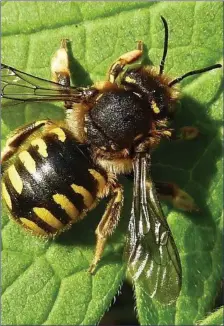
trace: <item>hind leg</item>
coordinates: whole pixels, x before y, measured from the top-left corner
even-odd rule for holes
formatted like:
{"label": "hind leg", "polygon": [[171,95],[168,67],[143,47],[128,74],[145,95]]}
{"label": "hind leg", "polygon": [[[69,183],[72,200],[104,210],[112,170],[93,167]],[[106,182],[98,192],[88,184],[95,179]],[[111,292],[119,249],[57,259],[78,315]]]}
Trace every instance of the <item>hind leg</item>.
{"label": "hind leg", "polygon": [[96,230],[97,243],[96,244],[95,254],[91,265],[89,269],[89,273],[93,274],[97,265],[97,264],[101,258],[108,238],[111,236],[115,229],[119,220],[120,216],[121,209],[123,205],[123,190],[121,185],[117,183],[113,188],[113,194],[107,206],[104,214]]}

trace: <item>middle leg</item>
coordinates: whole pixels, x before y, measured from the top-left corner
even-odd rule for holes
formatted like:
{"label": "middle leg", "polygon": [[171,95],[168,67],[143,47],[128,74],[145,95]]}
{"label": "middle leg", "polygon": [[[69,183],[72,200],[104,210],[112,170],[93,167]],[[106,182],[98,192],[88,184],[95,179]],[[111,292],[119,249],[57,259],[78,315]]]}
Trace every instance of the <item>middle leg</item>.
{"label": "middle leg", "polygon": [[104,214],[96,230],[97,243],[96,244],[95,254],[91,265],[90,266],[89,271],[92,275],[93,274],[95,270],[97,264],[101,258],[107,241],[108,237],[111,236],[115,229],[119,220],[122,206],[123,206],[123,189],[121,185],[117,183],[112,187],[113,195],[109,202],[107,206]]}

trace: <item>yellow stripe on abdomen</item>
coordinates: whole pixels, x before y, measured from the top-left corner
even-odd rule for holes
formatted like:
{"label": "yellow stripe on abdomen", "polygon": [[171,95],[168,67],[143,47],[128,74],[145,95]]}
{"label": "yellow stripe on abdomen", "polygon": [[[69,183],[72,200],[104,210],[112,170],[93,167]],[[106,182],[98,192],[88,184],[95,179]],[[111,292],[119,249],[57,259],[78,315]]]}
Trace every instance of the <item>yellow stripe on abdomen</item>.
{"label": "yellow stripe on abdomen", "polygon": [[98,185],[97,190],[97,194],[99,197],[103,196],[104,192],[105,192],[106,180],[103,175],[102,175],[97,171],[94,169],[88,169],[89,172],[97,182]]}
{"label": "yellow stripe on abdomen", "polygon": [[83,187],[84,186],[79,186],[75,184],[72,184],[71,186],[75,193],[77,193],[81,195],[82,195],[84,204],[87,208],[91,206],[94,201],[94,199],[90,192]]}
{"label": "yellow stripe on abdomen", "polygon": [[64,142],[66,138],[66,135],[64,131],[59,127],[49,130],[49,133],[53,133],[53,134],[57,135],[58,139],[62,142]]}
{"label": "yellow stripe on abdomen", "polygon": [[48,236],[48,233],[46,232],[35,223],[34,222],[29,220],[29,219],[21,217],[21,218],[18,219],[23,223],[21,224],[23,224],[27,227],[32,231],[37,234],[41,235]]}
{"label": "yellow stripe on abdomen", "polygon": [[28,151],[23,151],[19,154],[19,158],[20,160],[23,164],[26,169],[30,174],[34,174],[36,171],[36,163],[34,159],[32,157]]}
{"label": "yellow stripe on abdomen", "polygon": [[56,194],[52,196],[54,197],[53,198],[56,203],[60,205],[63,210],[65,210],[68,215],[69,216],[73,219],[74,219],[80,215],[79,211],[78,210],[74,205],[65,195],[60,194]]}
{"label": "yellow stripe on abdomen", "polygon": [[8,169],[8,175],[13,187],[16,191],[17,193],[21,194],[22,192],[23,187],[23,183],[21,178],[16,169],[14,165],[11,165]]}
{"label": "yellow stripe on abdomen", "polygon": [[36,215],[42,220],[52,227],[59,230],[59,229],[63,228],[64,225],[48,210],[45,208],[38,207],[34,207],[33,210]]}
{"label": "yellow stripe on abdomen", "polygon": [[43,139],[39,138],[35,139],[31,142],[31,144],[33,147],[37,147],[37,151],[41,156],[45,158],[48,157],[47,149],[47,145]]}
{"label": "yellow stripe on abdomen", "polygon": [[5,183],[3,181],[2,186],[2,196],[4,199],[7,205],[11,210],[12,208],[12,203],[11,198],[6,187]]}

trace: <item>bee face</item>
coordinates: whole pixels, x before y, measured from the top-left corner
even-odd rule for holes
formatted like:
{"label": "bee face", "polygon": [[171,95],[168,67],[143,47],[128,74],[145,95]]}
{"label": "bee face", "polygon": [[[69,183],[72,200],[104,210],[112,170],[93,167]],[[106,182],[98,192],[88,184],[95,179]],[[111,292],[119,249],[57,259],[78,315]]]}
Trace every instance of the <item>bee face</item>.
{"label": "bee face", "polygon": [[152,113],[152,117],[156,120],[160,120],[169,117],[169,108],[174,106],[178,94],[176,90],[174,90],[168,86],[169,78],[159,75],[157,70],[154,67],[150,68],[140,67],[133,69],[129,69],[123,74],[120,82],[125,88],[137,93],[148,102],[148,107],[150,107]]}

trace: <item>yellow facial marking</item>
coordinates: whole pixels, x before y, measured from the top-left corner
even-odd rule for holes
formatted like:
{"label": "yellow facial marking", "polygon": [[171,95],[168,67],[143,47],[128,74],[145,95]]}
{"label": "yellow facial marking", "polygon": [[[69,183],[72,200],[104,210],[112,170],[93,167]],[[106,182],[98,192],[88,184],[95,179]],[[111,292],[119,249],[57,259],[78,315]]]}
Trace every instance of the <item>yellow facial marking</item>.
{"label": "yellow facial marking", "polygon": [[43,139],[39,138],[34,140],[31,143],[32,146],[37,147],[37,150],[38,152],[41,156],[46,158],[47,157],[48,157],[47,149],[47,145]]}
{"label": "yellow facial marking", "polygon": [[159,114],[160,112],[160,110],[157,105],[155,101],[153,99],[151,103],[152,104],[152,108],[154,112],[154,113]]}
{"label": "yellow facial marking", "polygon": [[135,82],[137,81],[129,76],[128,75],[125,79],[126,82],[134,84],[137,83]]}
{"label": "yellow facial marking", "polygon": [[35,233],[38,234],[46,236],[48,235],[47,232],[46,232],[35,223],[34,222],[29,220],[29,219],[21,217],[20,220],[22,223],[23,224]]}
{"label": "yellow facial marking", "polygon": [[50,133],[56,134],[57,135],[59,140],[62,142],[64,142],[66,138],[66,136],[64,132],[61,128],[58,127],[58,128],[51,129],[49,132]]}
{"label": "yellow facial marking", "polygon": [[83,200],[86,207],[90,207],[92,204],[94,200],[90,192],[84,188],[84,187],[73,184],[71,186],[74,191],[75,192],[81,194],[83,196]]}
{"label": "yellow facial marking", "polygon": [[33,210],[37,216],[49,225],[57,229],[61,229],[63,226],[63,224],[48,210],[44,208],[36,207],[34,207]]}
{"label": "yellow facial marking", "polygon": [[12,185],[17,192],[17,193],[21,194],[23,188],[23,184],[22,180],[19,175],[14,165],[11,165],[8,170],[8,175],[10,180],[12,184]]}
{"label": "yellow facial marking", "polygon": [[10,209],[12,209],[12,205],[11,198],[7,190],[5,183],[3,181],[2,186],[2,195],[7,205]]}
{"label": "yellow facial marking", "polygon": [[104,192],[103,191],[106,184],[106,180],[105,179],[100,173],[93,169],[88,169],[89,172],[94,178],[97,182],[98,184],[98,193]]}
{"label": "yellow facial marking", "polygon": [[69,216],[73,219],[75,219],[80,214],[76,207],[73,204],[65,195],[59,194],[54,194],[53,197],[54,201],[61,206],[61,208],[65,210],[68,215]]}
{"label": "yellow facial marking", "polygon": [[171,137],[172,133],[171,132],[167,130],[167,131],[162,132],[165,134],[163,135],[168,135],[166,136]]}
{"label": "yellow facial marking", "polygon": [[20,160],[23,164],[28,172],[32,174],[36,172],[36,163],[34,159],[32,157],[28,151],[23,151],[19,154],[19,158]]}

